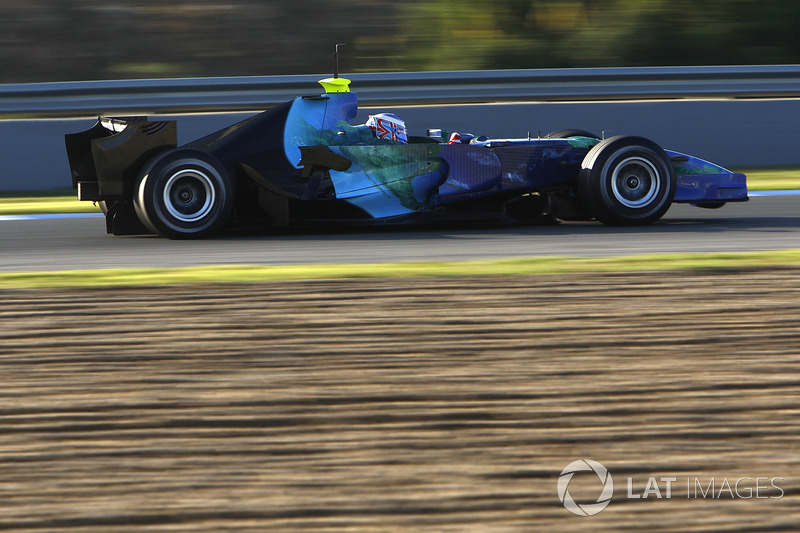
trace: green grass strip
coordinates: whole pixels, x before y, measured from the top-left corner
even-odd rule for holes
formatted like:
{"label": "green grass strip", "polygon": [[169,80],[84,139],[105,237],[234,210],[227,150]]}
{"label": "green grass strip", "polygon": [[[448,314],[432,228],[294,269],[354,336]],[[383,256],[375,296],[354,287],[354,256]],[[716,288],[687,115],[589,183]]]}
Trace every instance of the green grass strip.
{"label": "green grass strip", "polygon": [[294,280],[317,280],[363,278],[391,278],[510,275],[535,275],[590,272],[621,272],[687,270],[704,270],[731,271],[778,267],[800,266],[800,249],[780,251],[729,253],[657,254],[607,258],[544,257],[508,259],[485,261],[437,262],[410,262],[367,264],[324,264],[289,266],[227,265],[220,266],[146,269],[110,269],[43,272],[0,273],[0,288],[90,287],[161,285],[212,283],[249,283]]}
{"label": "green grass strip", "polygon": [[0,199],[0,215],[20,215],[43,214],[86,213],[100,212],[100,208],[90,202],[81,202],[73,197],[61,197],[33,198],[24,197],[20,198],[6,198]]}
{"label": "green grass strip", "polygon": [[748,190],[753,191],[790,190],[796,190],[800,189],[800,169],[796,168],[771,168],[769,169],[762,169],[746,170],[740,171],[747,175]]}

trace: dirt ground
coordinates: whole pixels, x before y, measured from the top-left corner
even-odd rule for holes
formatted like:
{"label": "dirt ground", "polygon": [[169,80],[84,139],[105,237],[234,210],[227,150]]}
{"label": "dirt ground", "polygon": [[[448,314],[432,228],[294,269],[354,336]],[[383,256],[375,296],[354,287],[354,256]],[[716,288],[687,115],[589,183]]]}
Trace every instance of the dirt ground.
{"label": "dirt ground", "polygon": [[[0,530],[93,532],[146,531],[797,531],[800,509],[800,269],[743,272],[592,274],[528,277],[356,280],[85,290],[0,290]],[[576,517],[560,503],[556,486],[563,468],[577,459],[592,459],[607,467],[615,482],[611,504],[596,516]],[[601,492],[600,479],[584,472],[574,477],[568,490],[578,503],[594,503]]]}

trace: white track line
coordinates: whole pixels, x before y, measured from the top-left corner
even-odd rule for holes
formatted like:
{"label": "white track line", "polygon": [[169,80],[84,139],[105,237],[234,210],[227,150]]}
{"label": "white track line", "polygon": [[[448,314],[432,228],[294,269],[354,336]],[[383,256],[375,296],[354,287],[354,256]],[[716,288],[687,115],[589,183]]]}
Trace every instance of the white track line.
{"label": "white track line", "polygon": [[63,214],[46,214],[14,215],[0,215],[0,222],[7,221],[47,220],[60,219],[98,218],[104,217],[103,213],[65,213]]}
{"label": "white track line", "polygon": [[756,191],[748,192],[748,195],[752,197],[759,196],[785,196],[800,195],[800,190],[775,190],[773,191]]}

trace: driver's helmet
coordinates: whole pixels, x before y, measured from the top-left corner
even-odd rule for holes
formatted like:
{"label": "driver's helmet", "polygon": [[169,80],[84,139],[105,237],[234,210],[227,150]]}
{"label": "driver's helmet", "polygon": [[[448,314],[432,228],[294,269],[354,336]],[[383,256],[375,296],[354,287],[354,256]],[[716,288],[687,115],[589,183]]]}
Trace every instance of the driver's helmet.
{"label": "driver's helmet", "polygon": [[390,140],[408,144],[408,139],[404,121],[396,115],[391,113],[381,113],[374,115],[370,115],[365,124],[370,128],[378,139]]}

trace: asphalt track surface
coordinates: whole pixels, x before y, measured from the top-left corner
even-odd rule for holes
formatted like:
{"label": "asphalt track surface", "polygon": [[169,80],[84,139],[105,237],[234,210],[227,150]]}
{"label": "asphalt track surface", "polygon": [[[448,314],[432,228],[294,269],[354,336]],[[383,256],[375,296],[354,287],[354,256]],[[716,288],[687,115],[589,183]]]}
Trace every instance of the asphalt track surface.
{"label": "asphalt track surface", "polygon": [[746,203],[730,204],[714,211],[675,204],[660,222],[650,227],[616,228],[592,222],[539,226],[413,229],[401,228],[359,231],[247,234],[229,234],[202,241],[172,241],[154,236],[113,237],[105,234],[104,220],[98,217],[73,219],[7,220],[0,221],[0,271],[9,272],[131,267],[150,268],[230,264],[281,265],[324,263],[372,263],[406,261],[451,261],[533,256],[560,256],[597,257],[679,252],[698,253],[778,250],[800,248],[800,195],[756,196]]}

